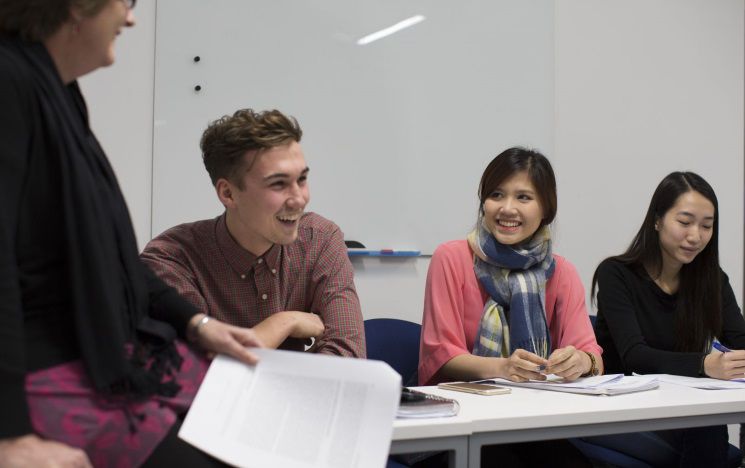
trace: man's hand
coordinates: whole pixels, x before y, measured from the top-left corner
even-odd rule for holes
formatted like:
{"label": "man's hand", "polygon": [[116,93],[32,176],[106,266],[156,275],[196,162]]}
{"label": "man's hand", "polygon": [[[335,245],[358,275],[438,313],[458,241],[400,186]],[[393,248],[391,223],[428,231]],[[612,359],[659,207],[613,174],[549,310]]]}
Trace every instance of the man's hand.
{"label": "man's hand", "polygon": [[269,348],[277,348],[289,337],[304,340],[302,339],[316,338],[316,343],[326,330],[321,319],[317,314],[301,311],[281,311],[271,315],[257,324],[253,329],[258,337],[265,346]]}
{"label": "man's hand", "polygon": [[32,434],[19,437],[0,440],[0,468],[22,468],[29,467],[52,468],[92,468],[92,464],[84,451],[59,442],[44,439]]}
{"label": "man's hand", "polygon": [[230,325],[210,317],[208,321],[199,326],[196,325],[204,318],[204,314],[197,314],[189,323],[188,330],[197,329],[192,339],[207,352],[225,354],[248,364],[255,364],[258,360],[257,356],[249,351],[246,347],[264,347],[261,341],[256,335],[252,329]]}
{"label": "man's hand", "polygon": [[289,336],[296,338],[316,338],[321,336],[325,332],[325,327],[321,319],[317,314],[297,311],[287,311],[282,313],[289,314],[293,322],[292,330]]}

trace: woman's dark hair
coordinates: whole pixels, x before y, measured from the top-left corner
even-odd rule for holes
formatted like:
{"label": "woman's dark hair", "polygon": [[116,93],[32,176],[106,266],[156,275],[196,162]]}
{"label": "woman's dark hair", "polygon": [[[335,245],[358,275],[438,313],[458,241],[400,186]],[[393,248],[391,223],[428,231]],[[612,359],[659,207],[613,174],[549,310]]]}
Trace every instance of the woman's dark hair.
{"label": "woman's dark hair", "polygon": [[537,191],[537,198],[543,213],[542,225],[550,224],[555,217],[557,209],[557,197],[555,176],[551,165],[546,157],[537,151],[519,147],[512,147],[497,155],[488,165],[482,175],[478,191],[480,204],[479,215],[483,210],[483,204],[496,189],[507,179],[520,172],[526,171],[531,182]]}
{"label": "woman's dark hair", "polygon": [[0,36],[17,36],[29,41],[43,41],[55,32],[66,22],[70,19],[70,14],[73,7],[78,8],[83,16],[92,16],[101,10],[110,0],[1,0],[0,5]]}
{"label": "woman's dark hair", "polygon": [[[676,317],[675,322],[676,350],[687,352],[703,352],[714,337],[720,334],[722,325],[721,312],[721,273],[718,254],[718,230],[719,214],[717,198],[713,189],[702,177],[692,172],[673,172],[664,178],[657,187],[653,195],[646,215],[641,227],[625,253],[609,258],[631,266],[641,274],[645,271],[651,274],[659,275],[662,269],[662,256],[658,232],[655,226],[675,204],[680,196],[691,191],[699,193],[714,205],[714,219],[711,238],[706,246],[690,263],[683,265],[680,271]],[[595,300],[598,273],[596,269],[592,280],[591,297]]]}

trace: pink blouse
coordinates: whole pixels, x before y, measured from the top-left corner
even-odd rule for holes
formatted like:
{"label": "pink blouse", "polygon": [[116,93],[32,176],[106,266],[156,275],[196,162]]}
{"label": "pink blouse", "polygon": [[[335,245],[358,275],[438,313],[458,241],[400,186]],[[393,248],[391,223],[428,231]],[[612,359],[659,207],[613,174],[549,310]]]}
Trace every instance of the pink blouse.
{"label": "pink blouse", "polygon": [[[436,374],[442,366],[457,355],[471,353],[488,295],[480,284],[473,270],[473,254],[466,240],[453,240],[440,245],[433,254],[428,272],[426,284],[418,376],[420,385],[432,385],[447,379]],[[601,355],[602,349],[597,343],[586,308],[584,288],[574,266],[561,256],[555,255],[555,272],[546,284],[546,312],[552,348],[557,349],[572,345],[581,350]]]}

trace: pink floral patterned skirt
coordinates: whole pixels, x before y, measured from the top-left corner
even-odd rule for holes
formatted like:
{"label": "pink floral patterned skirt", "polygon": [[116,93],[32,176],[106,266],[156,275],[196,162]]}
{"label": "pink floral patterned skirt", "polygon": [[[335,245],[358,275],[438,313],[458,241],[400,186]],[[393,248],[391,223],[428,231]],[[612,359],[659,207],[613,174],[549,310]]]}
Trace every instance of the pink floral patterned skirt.
{"label": "pink floral patterned skirt", "polygon": [[[125,408],[119,403],[113,403],[96,392],[87,376],[81,361],[74,361],[38,371],[27,375],[25,385],[32,425],[38,435],[84,449],[95,467],[137,467],[145,461],[167,434],[179,414],[184,414],[188,409],[207,370],[208,362],[202,355],[193,351],[185,344],[177,342],[176,347],[183,360],[180,371],[175,378],[181,389],[177,395],[169,398],[154,396],[142,402],[127,404]],[[134,431],[129,430],[134,423]]]}

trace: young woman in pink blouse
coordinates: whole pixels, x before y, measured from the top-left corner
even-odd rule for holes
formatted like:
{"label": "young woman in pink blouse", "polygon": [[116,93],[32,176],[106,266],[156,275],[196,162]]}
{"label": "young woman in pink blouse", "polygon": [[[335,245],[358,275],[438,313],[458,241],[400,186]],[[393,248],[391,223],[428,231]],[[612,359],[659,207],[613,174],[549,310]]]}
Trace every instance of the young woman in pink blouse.
{"label": "young woman in pink blouse", "polygon": [[[418,375],[420,385],[430,385],[444,381],[481,379],[499,377],[514,381],[543,380],[546,374],[555,374],[570,380],[602,373],[601,347],[596,342],[585,303],[585,292],[574,266],[564,258],[552,253],[552,242],[549,226],[556,214],[557,204],[555,176],[548,160],[538,152],[522,148],[509,148],[492,160],[483,173],[479,188],[479,208],[476,226],[466,239],[450,241],[439,246],[433,254],[427,277]],[[501,447],[497,458],[504,464],[519,466],[539,451],[534,444],[512,444],[530,446],[529,450],[513,450],[509,447]],[[546,456],[559,459],[555,450],[573,451],[567,442],[555,441]]]}

